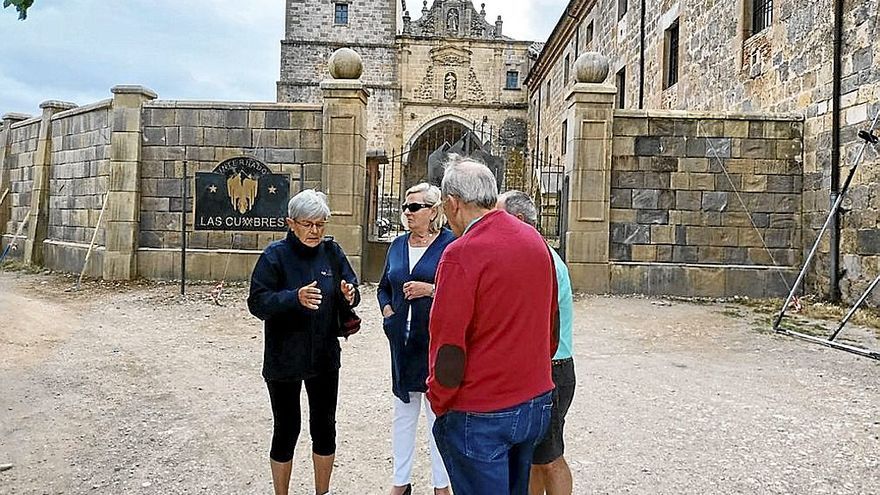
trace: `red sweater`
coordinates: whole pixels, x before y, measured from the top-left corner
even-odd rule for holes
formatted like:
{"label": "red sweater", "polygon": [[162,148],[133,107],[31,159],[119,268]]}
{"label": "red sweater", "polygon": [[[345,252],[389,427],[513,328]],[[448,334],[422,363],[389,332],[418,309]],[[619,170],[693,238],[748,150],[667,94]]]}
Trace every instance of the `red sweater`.
{"label": "red sweater", "polygon": [[[449,410],[473,412],[490,412],[518,405],[552,389],[551,368],[551,324],[554,292],[552,259],[544,240],[535,229],[505,212],[496,210],[488,213],[459,238],[448,246],[440,260],[436,280],[436,293],[430,316],[430,333],[428,397],[435,413],[440,415]],[[464,351],[464,377],[458,387],[444,386],[437,376],[438,351],[445,346],[458,346]]]}

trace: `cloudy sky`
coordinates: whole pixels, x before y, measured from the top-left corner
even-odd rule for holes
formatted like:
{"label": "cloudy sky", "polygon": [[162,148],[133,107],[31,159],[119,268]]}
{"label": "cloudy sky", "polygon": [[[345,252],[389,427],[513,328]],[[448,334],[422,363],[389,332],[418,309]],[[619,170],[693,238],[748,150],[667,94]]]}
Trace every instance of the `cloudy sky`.
{"label": "cloudy sky", "polygon": [[[284,0],[132,0],[118,1],[96,0],[36,0],[25,21],[19,21],[13,8],[0,9],[0,32],[5,41],[0,61],[0,114],[11,112],[38,114],[40,102],[51,99],[69,101],[82,105],[110,97],[110,87],[119,84],[140,84],[155,90],[162,99],[186,99],[252,101],[275,101],[275,83],[279,77],[280,41],[284,35]],[[545,40],[559,18],[567,0],[478,0],[477,4],[485,1],[488,20],[503,15],[505,34],[518,39]]]}

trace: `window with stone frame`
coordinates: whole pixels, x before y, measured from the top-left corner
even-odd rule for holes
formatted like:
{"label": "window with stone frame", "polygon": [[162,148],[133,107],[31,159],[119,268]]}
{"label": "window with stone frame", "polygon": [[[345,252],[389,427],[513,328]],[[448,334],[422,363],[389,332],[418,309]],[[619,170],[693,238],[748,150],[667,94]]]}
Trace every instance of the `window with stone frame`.
{"label": "window with stone frame", "polygon": [[626,13],[628,9],[628,0],[618,0],[618,20],[622,19],[623,17]]}
{"label": "window with stone frame", "polygon": [[756,34],[769,27],[772,22],[773,12],[773,0],[751,0],[751,34]]}
{"label": "window with stone frame", "polygon": [[617,89],[616,102],[618,109],[624,109],[626,102],[625,96],[626,90],[626,68],[624,67],[617,72],[615,77]]}
{"label": "window with stone frame", "polygon": [[566,54],[564,61],[564,71],[563,80],[565,85],[567,85],[569,81],[570,77],[570,61],[571,59],[570,54]]}
{"label": "window with stone frame", "polygon": [[339,25],[348,25],[349,21],[349,3],[335,3],[334,20],[334,24]]}
{"label": "window with stone frame", "polygon": [[584,34],[585,40],[585,46],[590,47],[593,40],[594,34],[594,22],[591,20],[587,26]]}
{"label": "window with stone frame", "polygon": [[677,19],[665,30],[664,37],[664,63],[663,88],[666,89],[674,85],[678,82],[679,72],[679,43],[680,39],[679,34],[679,19]]}
{"label": "window with stone frame", "polygon": [[562,120],[561,137],[561,155],[565,155],[567,152],[567,120]]}
{"label": "window with stone frame", "polygon": [[505,89],[519,89],[519,71],[507,71],[507,73]]}

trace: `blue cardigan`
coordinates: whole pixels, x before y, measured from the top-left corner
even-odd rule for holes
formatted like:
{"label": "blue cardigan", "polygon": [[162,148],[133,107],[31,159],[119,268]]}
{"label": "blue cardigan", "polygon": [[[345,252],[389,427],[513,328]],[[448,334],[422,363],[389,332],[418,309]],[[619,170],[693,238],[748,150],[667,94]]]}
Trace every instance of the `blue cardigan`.
{"label": "blue cardigan", "polygon": [[[383,328],[390,343],[392,372],[392,393],[405,403],[409,403],[409,392],[427,392],[426,382],[428,374],[428,322],[433,298],[425,297],[407,301],[403,293],[403,283],[410,281],[419,281],[433,284],[441,256],[447,245],[456,239],[449,229],[442,229],[438,236],[426,251],[411,273],[409,267],[409,234],[401,235],[394,240],[388,250],[384,272],[378,287],[377,295],[380,310],[390,304],[394,312],[393,316],[383,319]],[[413,310],[409,338],[405,339],[407,316],[409,308]]]}

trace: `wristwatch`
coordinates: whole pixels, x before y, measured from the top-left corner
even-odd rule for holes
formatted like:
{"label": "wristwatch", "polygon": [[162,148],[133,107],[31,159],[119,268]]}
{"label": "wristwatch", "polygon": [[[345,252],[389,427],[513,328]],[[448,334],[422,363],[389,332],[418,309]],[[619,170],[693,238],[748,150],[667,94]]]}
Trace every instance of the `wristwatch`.
{"label": "wristwatch", "polygon": [[430,297],[433,298],[435,295],[436,285],[432,284],[431,287]]}

